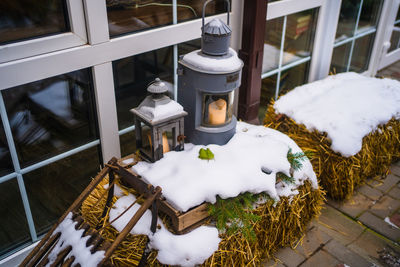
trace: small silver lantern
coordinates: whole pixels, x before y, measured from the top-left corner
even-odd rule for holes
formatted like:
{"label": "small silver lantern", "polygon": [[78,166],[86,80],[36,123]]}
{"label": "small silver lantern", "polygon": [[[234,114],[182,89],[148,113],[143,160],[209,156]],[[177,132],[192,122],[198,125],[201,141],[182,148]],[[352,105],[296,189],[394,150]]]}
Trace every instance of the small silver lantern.
{"label": "small silver lantern", "polygon": [[[231,35],[231,28],[219,19],[214,19],[204,25],[205,13],[205,7],[212,0],[208,0],[203,4],[202,41],[202,45],[201,50],[196,50],[181,57],[179,61],[178,72],[179,77],[178,84],[178,102],[182,104],[185,110],[188,111],[189,115],[185,125],[185,131],[189,142],[202,145],[215,144],[223,145],[227,143],[235,133],[236,125],[236,119],[233,114],[234,90],[240,86],[241,80],[241,71],[243,67],[243,62],[238,57],[235,51],[229,47]],[[229,0],[226,0],[228,9],[227,14],[227,21],[229,25]]]}
{"label": "small silver lantern", "polygon": [[168,90],[167,84],[158,78],[151,82],[146,90],[150,93],[137,108],[131,109],[131,111],[134,115],[136,140],[136,147],[139,151],[142,157],[147,161],[154,162],[162,158],[164,153],[172,150],[176,151],[180,151],[184,149],[184,117],[188,113],[184,111],[182,106],[165,95]]}

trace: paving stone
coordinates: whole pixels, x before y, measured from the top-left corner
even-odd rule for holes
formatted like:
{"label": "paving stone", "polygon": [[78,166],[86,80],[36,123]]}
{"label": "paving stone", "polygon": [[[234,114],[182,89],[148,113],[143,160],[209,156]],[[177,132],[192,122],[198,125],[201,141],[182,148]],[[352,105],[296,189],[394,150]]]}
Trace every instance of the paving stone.
{"label": "paving stone", "polygon": [[400,199],[400,187],[398,186],[393,187],[388,193],[389,195],[390,196],[396,199]]}
{"label": "paving stone", "polygon": [[369,212],[365,212],[367,213],[362,214],[359,218],[360,221],[372,229],[388,238],[393,241],[396,242],[400,239],[400,229],[398,229],[390,225],[381,218],[378,217],[374,215]]}
{"label": "paving stone", "polygon": [[374,214],[383,219],[388,216],[395,212],[399,207],[400,209],[400,200],[397,200],[385,195],[369,209]]}
{"label": "paving stone", "polygon": [[[394,186],[399,182],[400,182],[400,177],[395,175],[393,173],[388,175],[387,175],[385,179],[383,180],[381,184],[375,185],[373,187],[383,192],[387,192]],[[392,169],[393,171],[393,168]]]}
{"label": "paving stone", "polygon": [[319,229],[335,239],[340,241],[341,243],[346,245],[357,239],[361,234],[364,231],[365,227],[359,224],[341,213],[337,210],[327,205],[325,205],[322,210],[322,213],[319,218],[318,225]]}
{"label": "paving stone", "polygon": [[279,250],[275,255],[275,257],[279,259],[283,264],[289,267],[293,267],[297,266],[301,263],[306,259],[305,256],[304,256],[297,251],[288,247],[287,247]]}
{"label": "paving stone", "polygon": [[352,267],[365,266],[372,266],[371,262],[367,260],[362,257],[341,244],[341,243],[335,240],[332,240],[324,246],[323,249],[332,255],[340,261],[345,264]]}
{"label": "paving stone", "polygon": [[391,166],[391,170],[392,174],[399,176],[400,176],[400,164],[398,163],[396,164],[395,164]]}
{"label": "paving stone", "polygon": [[370,230],[366,230],[357,240],[347,247],[361,256],[370,260],[375,258],[375,262],[379,257],[378,252],[382,250],[385,247],[389,246],[397,252],[399,252],[400,249],[395,247],[391,241],[387,240],[375,233]]}
{"label": "paving stone", "polygon": [[281,263],[272,259],[271,260],[263,262],[262,264],[261,262],[261,266],[266,267],[284,267],[286,266]]}
{"label": "paving stone", "polygon": [[364,185],[358,188],[360,189],[356,190],[361,193],[365,196],[373,200],[377,200],[384,194],[379,190],[378,190],[368,185]]}
{"label": "paving stone", "polygon": [[338,208],[341,211],[345,213],[354,218],[356,218],[361,215],[364,211],[368,210],[375,202],[371,200],[362,194],[360,193],[356,193],[352,198],[347,201],[342,203]]}
{"label": "paving stone", "polygon": [[400,228],[400,214],[399,212],[394,214],[390,217],[391,224],[392,223],[394,224]]}
{"label": "paving stone", "polygon": [[335,266],[340,263],[340,262],[331,255],[325,251],[323,250],[319,250],[316,254],[311,257],[305,262],[301,265],[299,266],[303,267],[307,267],[324,266]]}
{"label": "paving stone", "polygon": [[307,257],[314,253],[317,249],[325,244],[332,239],[329,235],[322,231],[317,227],[315,227],[308,231],[303,239],[301,244],[297,246],[296,251],[297,252]]}

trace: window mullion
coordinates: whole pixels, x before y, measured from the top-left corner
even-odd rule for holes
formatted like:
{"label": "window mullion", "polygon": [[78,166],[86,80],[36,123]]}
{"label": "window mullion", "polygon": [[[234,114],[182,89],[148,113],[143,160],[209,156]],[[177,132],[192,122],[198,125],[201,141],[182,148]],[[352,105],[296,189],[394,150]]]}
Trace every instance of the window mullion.
{"label": "window mullion", "polygon": [[115,94],[113,77],[112,64],[110,61],[93,67],[92,69],[94,84],[98,122],[102,154],[104,163],[113,157],[121,158],[120,145],[118,131],[117,115]]}
{"label": "window mullion", "polygon": [[100,43],[106,42],[110,40],[109,33],[108,20],[107,14],[106,1],[92,0],[84,0],[84,7],[86,19],[86,24],[89,42],[92,46]]}
{"label": "window mullion", "polygon": [[34,224],[33,218],[30,207],[24,183],[22,176],[20,172],[21,170],[16,149],[14,141],[12,135],[12,133],[7,114],[5,104],[2,95],[0,91],[0,112],[6,138],[12,161],[15,171],[17,174],[17,179],[19,188],[28,225],[31,237],[33,241],[37,241],[37,235]]}

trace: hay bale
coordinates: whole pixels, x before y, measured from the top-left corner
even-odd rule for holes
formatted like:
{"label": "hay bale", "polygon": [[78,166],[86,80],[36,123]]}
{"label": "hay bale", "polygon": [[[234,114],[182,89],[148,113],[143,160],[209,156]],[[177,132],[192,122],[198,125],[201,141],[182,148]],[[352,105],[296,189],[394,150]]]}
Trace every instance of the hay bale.
{"label": "hay bale", "polygon": [[265,126],[278,130],[286,134],[296,142],[303,151],[309,151],[313,153],[311,160],[314,170],[319,180],[320,185],[325,189],[330,197],[336,200],[341,200],[348,199],[353,193],[355,188],[359,185],[363,184],[367,178],[387,175],[392,162],[400,157],[400,121],[392,119],[386,124],[379,126],[377,131],[371,133],[363,138],[362,149],[356,155],[349,157],[344,157],[330,148],[331,142],[327,137],[326,133],[321,133],[317,131],[310,132],[304,125],[298,124],[292,119],[286,116],[276,114],[273,107],[274,101],[272,100],[265,117],[264,122]]}
{"label": "hay bale", "polygon": [[[318,189],[314,190],[308,182],[303,186],[299,187],[299,194],[290,198],[281,198],[280,202],[276,204],[271,200],[258,206],[253,212],[261,216],[261,220],[254,224],[254,228],[257,238],[255,241],[251,242],[238,233],[229,236],[225,234],[221,235],[222,240],[219,245],[219,250],[214,253],[202,266],[231,266],[258,265],[265,258],[271,258],[276,250],[281,247],[288,246],[294,246],[297,241],[305,231],[308,223],[313,217],[319,215],[324,199],[324,192]],[[94,227],[98,224],[107,225],[100,233],[104,238],[111,242],[115,239],[118,233],[111,225],[107,227],[108,215],[103,223],[98,221],[105,203],[105,198],[98,200],[105,190],[104,186],[108,181],[107,177],[96,188],[82,205],[81,212],[86,221]],[[129,235],[117,249],[111,258],[112,263],[116,266],[137,266],[139,262],[147,241],[147,237],[143,235]],[[163,266],[156,260],[157,252],[153,251],[149,256],[148,263],[151,266]],[[134,190],[118,185],[131,193],[135,193]],[[114,196],[113,203],[118,199]]]}

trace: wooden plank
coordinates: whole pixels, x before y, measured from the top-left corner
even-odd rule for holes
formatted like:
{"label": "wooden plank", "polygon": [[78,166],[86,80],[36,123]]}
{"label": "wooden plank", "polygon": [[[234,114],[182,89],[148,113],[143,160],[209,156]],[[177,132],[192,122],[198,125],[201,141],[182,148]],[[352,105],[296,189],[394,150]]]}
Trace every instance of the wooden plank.
{"label": "wooden plank", "polygon": [[189,211],[179,216],[178,219],[179,225],[177,231],[181,232],[200,221],[202,221],[207,218],[209,217],[208,208],[207,210],[208,204],[204,203]]}

